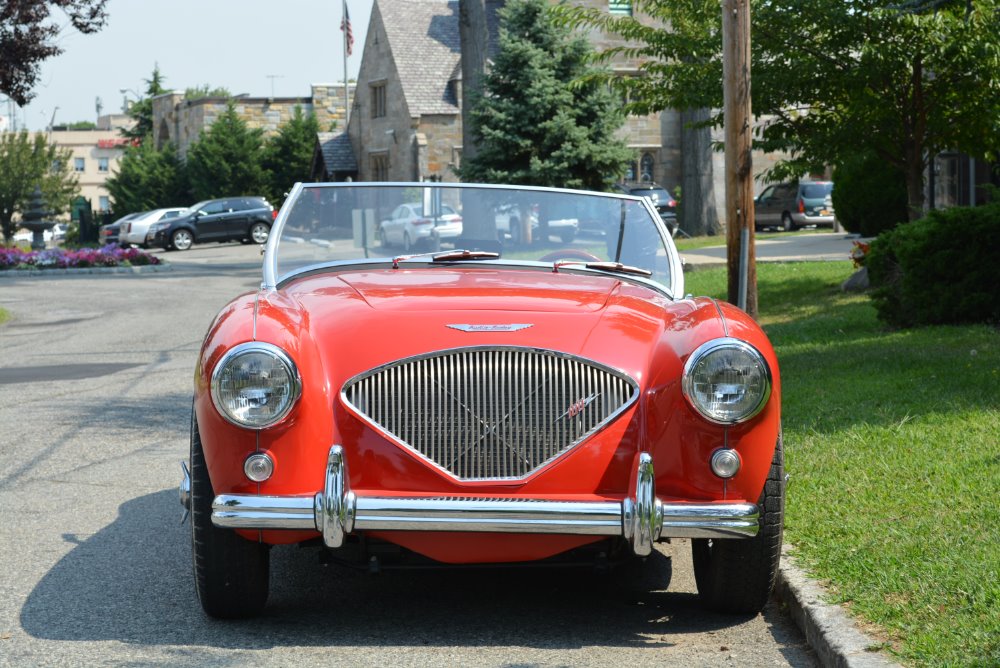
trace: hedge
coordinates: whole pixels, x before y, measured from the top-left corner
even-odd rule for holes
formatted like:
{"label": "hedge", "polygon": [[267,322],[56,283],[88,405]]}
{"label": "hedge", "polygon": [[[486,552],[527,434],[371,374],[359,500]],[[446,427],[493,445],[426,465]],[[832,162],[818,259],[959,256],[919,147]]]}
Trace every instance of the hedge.
{"label": "hedge", "polygon": [[977,207],[960,207],[932,211],[925,217],[881,234],[873,241],[865,261],[873,290],[871,294],[881,320],[896,327],[951,323],[1000,323],[1000,202]]}

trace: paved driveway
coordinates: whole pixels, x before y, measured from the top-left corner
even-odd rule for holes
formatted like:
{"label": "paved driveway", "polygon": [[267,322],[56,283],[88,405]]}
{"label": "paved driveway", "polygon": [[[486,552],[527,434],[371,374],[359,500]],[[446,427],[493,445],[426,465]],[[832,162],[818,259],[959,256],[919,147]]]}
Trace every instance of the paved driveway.
{"label": "paved driveway", "polygon": [[[755,255],[757,260],[763,262],[806,261],[844,261],[850,259],[849,255],[856,237],[849,236],[844,233],[805,232],[771,238],[768,233],[755,233]],[[711,265],[726,264],[726,254],[725,238],[720,238],[720,246],[701,248],[696,250],[680,252],[681,257],[690,265]]]}
{"label": "paved driveway", "polygon": [[259,254],[255,247],[228,245],[167,254],[175,269],[156,274],[0,278],[0,304],[14,315],[0,333],[0,665],[177,665],[514,666],[815,665],[815,657],[788,617],[774,604],[754,618],[708,615],[697,604],[685,540],[662,546],[642,571],[602,576],[589,571],[557,572],[532,570],[391,572],[376,576],[320,564],[314,551],[290,547],[276,548],[272,568],[273,595],[265,618],[228,624],[205,619],[196,600],[191,575],[188,523],[181,526],[176,487],[187,451],[192,373],[200,341],[212,317],[233,295],[259,285]]}

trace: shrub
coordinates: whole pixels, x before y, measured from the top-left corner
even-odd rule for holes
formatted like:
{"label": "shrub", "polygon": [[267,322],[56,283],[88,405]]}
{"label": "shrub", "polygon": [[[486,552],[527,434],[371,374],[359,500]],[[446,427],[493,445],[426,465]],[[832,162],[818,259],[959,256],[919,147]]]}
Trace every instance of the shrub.
{"label": "shrub", "polygon": [[833,204],[838,220],[844,228],[853,233],[858,233],[865,237],[872,237],[891,229],[908,220],[907,198],[904,175],[872,154],[861,154],[845,161],[836,168],[833,175],[835,186],[832,194]]}
{"label": "shrub", "polygon": [[901,327],[932,324],[953,323],[1000,323],[1000,220],[1000,202],[977,207],[961,207],[932,211],[924,218],[880,234],[872,243],[866,261],[873,290],[872,295],[880,320]]}

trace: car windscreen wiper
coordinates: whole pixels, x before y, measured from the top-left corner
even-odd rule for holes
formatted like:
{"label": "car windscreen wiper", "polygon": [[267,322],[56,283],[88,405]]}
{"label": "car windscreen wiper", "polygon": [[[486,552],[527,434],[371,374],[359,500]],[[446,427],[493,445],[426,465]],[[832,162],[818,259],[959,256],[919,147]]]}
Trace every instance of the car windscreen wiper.
{"label": "car windscreen wiper", "polygon": [[594,262],[589,262],[582,260],[565,260],[554,263],[553,267],[556,272],[559,268],[565,266],[582,264],[585,268],[618,273],[631,274],[645,276],[652,276],[652,271],[642,268],[610,261]]}
{"label": "car windscreen wiper", "polygon": [[455,250],[428,252],[408,255],[396,256],[392,260],[394,270],[398,268],[399,262],[421,257],[430,257],[433,262],[441,262],[471,260],[496,259],[500,257],[499,253],[487,251],[475,251],[464,249],[456,249]]}

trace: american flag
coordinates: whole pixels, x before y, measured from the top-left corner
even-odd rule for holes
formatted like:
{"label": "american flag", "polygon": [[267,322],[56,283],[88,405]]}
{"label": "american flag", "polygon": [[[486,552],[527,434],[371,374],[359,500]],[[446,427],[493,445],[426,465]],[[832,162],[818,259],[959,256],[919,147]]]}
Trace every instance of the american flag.
{"label": "american flag", "polygon": [[354,40],[353,33],[346,2],[343,3],[343,17],[340,28],[345,34],[346,52],[348,56],[352,55]]}

